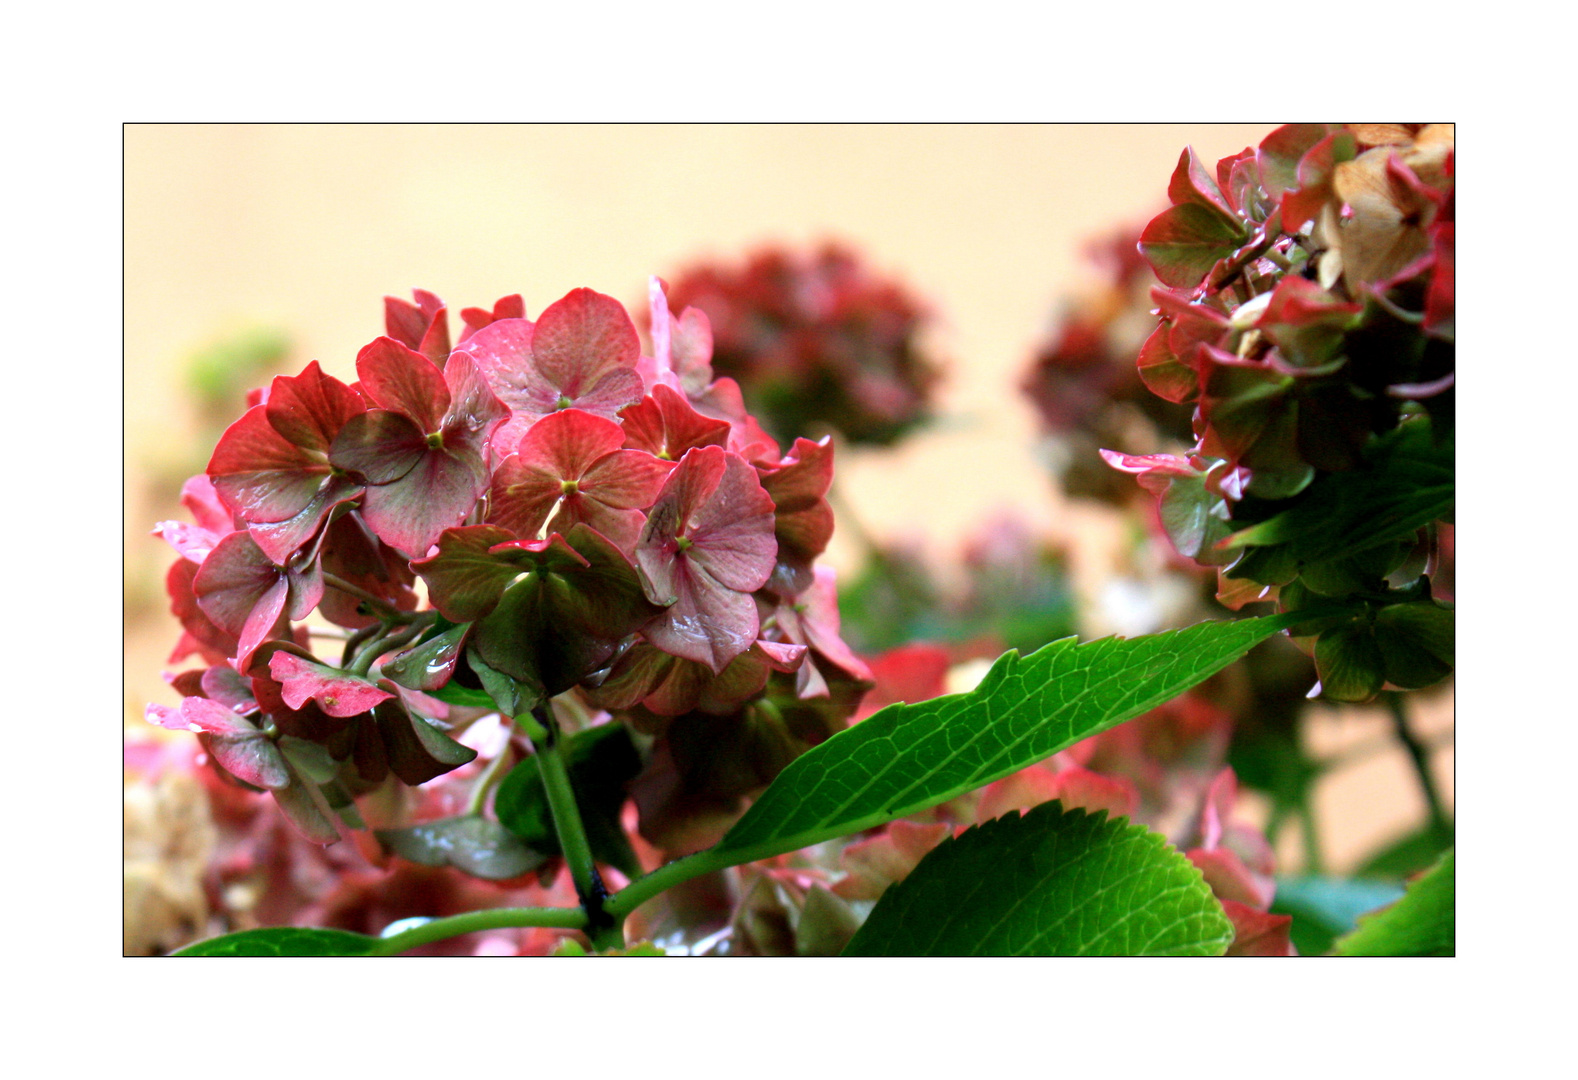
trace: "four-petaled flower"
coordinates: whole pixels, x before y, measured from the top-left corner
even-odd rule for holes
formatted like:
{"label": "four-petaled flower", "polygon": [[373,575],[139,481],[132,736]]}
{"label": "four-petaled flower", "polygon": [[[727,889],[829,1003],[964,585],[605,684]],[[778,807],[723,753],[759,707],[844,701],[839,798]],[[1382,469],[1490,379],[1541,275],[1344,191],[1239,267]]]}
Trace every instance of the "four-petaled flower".
{"label": "four-petaled flower", "polygon": [[351,418],[337,435],[329,453],[330,464],[360,479],[367,486],[360,511],[368,526],[384,541],[408,556],[423,556],[444,529],[459,524],[488,488],[490,477],[486,452],[493,429],[508,418],[508,409],[490,390],[469,355],[456,351],[441,371],[430,359],[384,336],[365,347],[357,357],[360,391],[376,406]]}
{"label": "four-petaled flower", "polygon": [[634,555],[644,575],[649,600],[668,607],[642,633],[663,651],[702,663],[718,673],[756,640],[760,623],[751,593],[765,585],[772,573],[778,546],[774,536],[774,505],[746,460],[715,445],[690,450],[670,476],[650,511]]}
{"label": "four-petaled flower", "polygon": [[626,433],[619,423],[576,409],[567,409],[544,417],[527,432],[516,453],[505,459],[493,477],[489,522],[504,526],[523,539],[534,540],[546,524],[564,534],[577,523],[585,523],[628,551],[639,535],[644,519],[642,509],[651,505],[673,465],[645,452],[624,448]]}

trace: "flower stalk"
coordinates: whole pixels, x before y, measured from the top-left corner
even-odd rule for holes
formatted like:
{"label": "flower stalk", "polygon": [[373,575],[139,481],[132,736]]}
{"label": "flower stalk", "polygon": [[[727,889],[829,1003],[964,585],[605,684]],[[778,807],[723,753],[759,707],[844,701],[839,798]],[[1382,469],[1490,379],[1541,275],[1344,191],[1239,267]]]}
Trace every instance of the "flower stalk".
{"label": "flower stalk", "polygon": [[534,754],[543,782],[560,847],[570,871],[585,918],[585,929],[597,950],[623,947],[622,919],[614,919],[603,905],[608,895],[598,872],[570,780],[557,722],[546,703],[539,703],[516,720],[533,744]]}
{"label": "flower stalk", "polygon": [[481,930],[529,927],[541,927],[577,930],[586,927],[587,914],[580,908],[552,908],[517,907],[479,910],[454,916],[433,919],[423,924],[381,940],[371,955],[395,955],[434,942]]}

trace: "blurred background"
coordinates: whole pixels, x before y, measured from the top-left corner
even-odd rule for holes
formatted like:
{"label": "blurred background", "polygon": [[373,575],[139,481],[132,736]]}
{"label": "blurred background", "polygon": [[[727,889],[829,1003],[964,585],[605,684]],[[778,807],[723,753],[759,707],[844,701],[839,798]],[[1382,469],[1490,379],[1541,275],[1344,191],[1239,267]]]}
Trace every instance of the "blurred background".
{"label": "blurred background", "polygon": [[[835,240],[927,308],[919,344],[942,368],[930,419],[890,446],[840,445],[837,466],[840,528],[826,557],[846,582],[859,572],[870,544],[913,553],[946,581],[970,541],[1009,511],[1064,560],[1079,633],[1141,633],[1191,620],[1154,565],[1136,565],[1133,518],[1097,500],[1067,498],[1056,479],[1037,411],[1019,386],[1069,304],[1102,285],[1086,253],[1091,243],[1142,224],[1166,205],[1166,182],[1186,144],[1209,163],[1259,142],[1271,126],[281,126],[131,125],[125,128],[125,724],[142,736],[146,703],[180,701],[159,675],[180,628],[168,611],[161,580],[174,555],[149,531],[157,521],[185,517],[177,499],[183,479],[202,470],[219,432],[243,411],[245,390],[318,359],[326,371],[350,382],[358,349],[384,331],[382,297],[424,288],[447,300],[457,334],[459,309],[520,292],[530,318],[571,289],[586,285],[644,311],[648,274],[674,281],[704,261],[738,266],[766,244],[806,251]],[[1312,757],[1353,759],[1320,777],[1313,792],[1327,872],[1344,873],[1424,821],[1425,808],[1404,752],[1390,741],[1384,708],[1323,706],[1302,731]],[[1448,808],[1452,802],[1451,687],[1416,698],[1414,719]],[[1277,836],[1278,868],[1298,869],[1306,855],[1293,829]],[[1270,804],[1248,790],[1243,812],[1264,824]]]}

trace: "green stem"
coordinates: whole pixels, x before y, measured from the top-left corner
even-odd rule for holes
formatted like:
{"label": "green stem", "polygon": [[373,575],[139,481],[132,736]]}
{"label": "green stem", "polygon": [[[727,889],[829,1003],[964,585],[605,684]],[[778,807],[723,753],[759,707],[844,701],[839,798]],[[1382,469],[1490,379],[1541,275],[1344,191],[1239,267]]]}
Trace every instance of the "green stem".
{"label": "green stem", "polygon": [[530,712],[515,719],[533,743],[534,755],[544,786],[560,847],[571,873],[586,920],[586,929],[596,949],[623,947],[622,920],[609,916],[604,905],[608,894],[598,872],[576,801],[557,724],[546,702],[539,702]]}
{"label": "green stem", "polygon": [[1451,828],[1444,807],[1430,771],[1427,749],[1408,727],[1403,694],[1395,692],[1387,692],[1382,695],[1392,716],[1394,734],[1409,755],[1427,805],[1431,828],[1445,835]]}
{"label": "green stem", "polygon": [[404,611],[395,607],[385,600],[331,573],[324,572],[322,576],[325,584],[349,595],[354,596],[368,605],[373,614],[386,621],[408,622],[421,613]]}
{"label": "green stem", "polygon": [[1274,804],[1264,831],[1267,842],[1274,847],[1276,840],[1287,820],[1288,814],[1290,808],[1288,804],[1279,800]]}
{"label": "green stem", "polygon": [[1307,794],[1300,800],[1298,811],[1301,823],[1304,846],[1304,866],[1301,871],[1307,876],[1318,877],[1324,875],[1323,857],[1312,803]]}
{"label": "green stem", "polygon": [[720,854],[711,848],[666,864],[636,880],[610,898],[604,910],[620,924],[640,905],[670,888],[696,877],[732,866],[750,859],[742,859],[734,852]]}
{"label": "green stem", "polygon": [[386,625],[385,629],[362,646],[355,659],[347,670],[352,674],[361,677],[366,677],[369,673],[372,665],[377,658],[385,653],[410,641],[422,631],[419,625],[408,625],[393,627]]}
{"label": "green stem", "polygon": [[380,941],[370,955],[393,955],[436,941],[480,930],[505,928],[538,927],[585,930],[587,921],[586,911],[578,908],[537,908],[526,907],[487,909],[433,920]]}
{"label": "green stem", "polygon": [[384,624],[372,624],[355,631],[347,638],[342,651],[340,667],[348,670],[354,658],[359,652],[362,645],[375,636],[384,631]]}

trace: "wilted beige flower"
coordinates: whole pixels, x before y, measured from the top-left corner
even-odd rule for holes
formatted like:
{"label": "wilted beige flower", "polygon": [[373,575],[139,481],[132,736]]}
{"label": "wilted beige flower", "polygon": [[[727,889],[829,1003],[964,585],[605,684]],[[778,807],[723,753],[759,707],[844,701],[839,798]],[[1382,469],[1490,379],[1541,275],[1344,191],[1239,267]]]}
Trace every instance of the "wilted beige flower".
{"label": "wilted beige flower", "polygon": [[[1375,144],[1352,160],[1335,166],[1331,198],[1322,209],[1313,239],[1326,249],[1319,260],[1319,282],[1330,290],[1340,278],[1354,296],[1362,283],[1386,280],[1431,249],[1429,230],[1437,205],[1425,189],[1439,190],[1448,183],[1444,164],[1454,148],[1455,126],[1435,123],[1414,131],[1406,125],[1368,124],[1349,127],[1361,144]],[[1405,168],[1401,175],[1387,166],[1393,157]]]}

